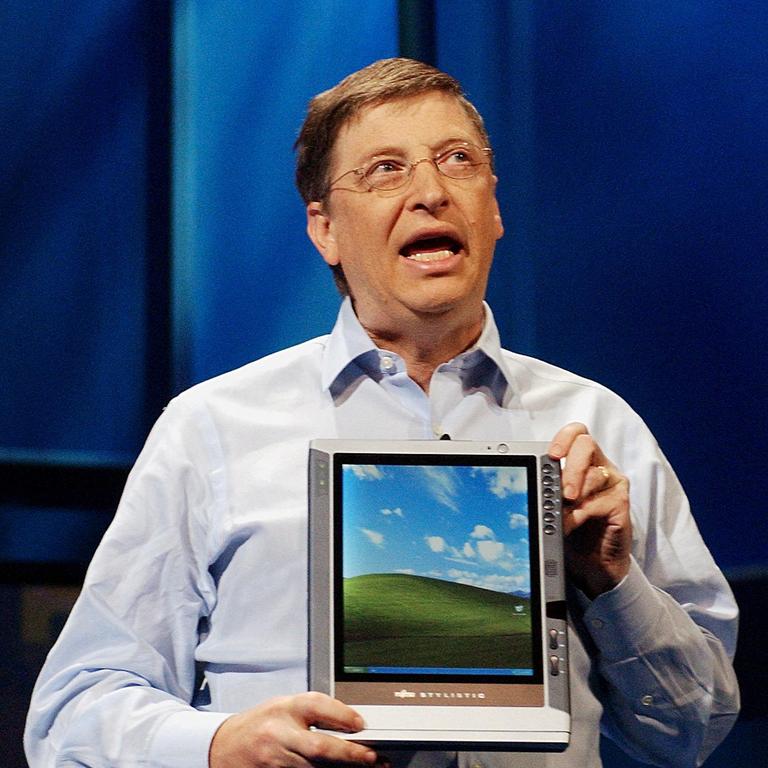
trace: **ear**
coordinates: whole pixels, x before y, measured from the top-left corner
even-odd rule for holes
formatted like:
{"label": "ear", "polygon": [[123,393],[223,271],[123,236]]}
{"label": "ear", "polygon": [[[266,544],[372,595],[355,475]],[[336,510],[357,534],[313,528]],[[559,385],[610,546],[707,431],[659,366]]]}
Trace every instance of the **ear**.
{"label": "ear", "polygon": [[339,263],[332,221],[320,202],[311,202],[306,206],[307,222],[307,234],[327,264],[333,266]]}
{"label": "ear", "polygon": [[495,194],[495,190],[498,179],[494,174],[493,178],[494,192],[493,204],[494,208],[494,212],[493,216],[496,228],[496,240],[500,239],[504,233],[504,227],[497,199]]}

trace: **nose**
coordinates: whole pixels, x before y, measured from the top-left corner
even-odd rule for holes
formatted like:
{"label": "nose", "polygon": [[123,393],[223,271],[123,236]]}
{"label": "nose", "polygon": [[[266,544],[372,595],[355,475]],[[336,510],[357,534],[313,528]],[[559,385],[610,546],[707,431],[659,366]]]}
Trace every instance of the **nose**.
{"label": "nose", "polygon": [[441,174],[432,158],[426,157],[413,162],[410,183],[408,188],[409,206],[412,210],[424,209],[432,213],[448,203],[448,193],[445,184],[445,177]]}

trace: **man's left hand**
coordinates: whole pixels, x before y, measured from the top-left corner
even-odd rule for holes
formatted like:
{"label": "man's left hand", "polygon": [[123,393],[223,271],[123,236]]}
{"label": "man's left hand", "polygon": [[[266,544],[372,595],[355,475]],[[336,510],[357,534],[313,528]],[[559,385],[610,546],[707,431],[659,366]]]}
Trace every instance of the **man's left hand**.
{"label": "man's left hand", "polygon": [[629,481],[606,456],[583,424],[571,423],[561,429],[551,442],[548,453],[553,460],[565,459],[562,475],[563,503],[563,523],[568,571],[575,584],[591,598],[615,587],[629,573],[632,533],[629,511]]}

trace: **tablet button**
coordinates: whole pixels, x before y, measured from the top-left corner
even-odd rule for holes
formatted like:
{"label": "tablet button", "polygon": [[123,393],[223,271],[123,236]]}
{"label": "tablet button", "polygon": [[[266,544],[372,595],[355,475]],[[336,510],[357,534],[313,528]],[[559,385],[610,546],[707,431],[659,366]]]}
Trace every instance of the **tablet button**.
{"label": "tablet button", "polygon": [[560,670],[559,665],[559,658],[555,655],[551,655],[549,658],[550,673],[553,677],[559,675]]}
{"label": "tablet button", "polygon": [[548,535],[551,535],[557,532],[555,531],[557,530],[555,526],[551,524],[546,524],[544,527],[544,533]]}
{"label": "tablet button", "polygon": [[552,512],[545,512],[543,516],[543,520],[547,523],[552,523],[554,522],[556,518],[554,513]]}
{"label": "tablet button", "polygon": [[550,640],[549,642],[549,646],[551,650],[557,650],[559,645],[558,630],[553,628],[549,630],[549,636]]}

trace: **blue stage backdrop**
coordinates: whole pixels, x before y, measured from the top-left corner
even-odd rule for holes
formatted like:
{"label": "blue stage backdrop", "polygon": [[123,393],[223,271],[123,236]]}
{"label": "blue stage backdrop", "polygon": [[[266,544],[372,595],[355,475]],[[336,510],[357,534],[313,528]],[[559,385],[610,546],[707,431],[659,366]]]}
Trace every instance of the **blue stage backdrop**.
{"label": "blue stage backdrop", "polygon": [[135,0],[77,0],[66,4],[32,0],[0,4],[0,57],[0,438],[0,458],[52,459],[82,463],[123,463],[131,460],[147,429],[144,408],[145,369],[146,171],[148,82],[143,19]]}
{"label": "blue stage backdrop", "polygon": [[[51,637],[23,639],[21,603],[46,612],[50,607],[19,583],[76,582],[115,506],[112,497],[166,399],[184,387],[330,329],[339,301],[327,269],[306,238],[303,206],[293,187],[293,144],[309,97],[365,63],[398,53],[398,13],[402,5],[435,22],[431,51],[438,65],[460,78],[486,118],[496,152],[500,202],[507,233],[499,245],[489,297],[507,346],[564,366],[616,389],[643,415],[680,475],[707,543],[746,599],[741,673],[748,718],[766,711],[756,643],[764,634],[764,580],[742,578],[768,563],[763,501],[768,366],[763,327],[768,311],[768,4],[761,0],[578,0],[436,0],[422,4],[406,0],[179,0],[162,4],[145,0],[8,0],[0,5],[0,445],[0,597],[11,626],[2,644],[0,677],[12,683],[8,694],[10,763],[21,765],[20,732],[32,682]],[[753,765],[766,750],[764,721],[746,719],[707,764],[713,768]],[[607,767],[636,766],[604,745]]]}
{"label": "blue stage backdrop", "polygon": [[[167,394],[272,351],[330,329],[338,301],[327,269],[305,238],[303,205],[293,188],[292,145],[309,96],[369,61],[398,52],[396,1],[173,2],[172,55],[165,64],[147,56],[146,37],[161,3],[79,0],[64,5],[34,2],[3,4],[2,87],[0,333],[0,458],[87,464],[130,462],[159,409],[148,394],[163,368],[149,348],[172,319],[167,351],[173,362]],[[505,2],[435,2],[437,64],[459,77],[485,115],[498,158],[499,196],[508,234],[499,245],[490,297],[507,345],[598,379],[619,392],[645,417],[681,476],[706,539],[722,564],[731,567],[766,562],[766,525],[754,490],[767,482],[762,455],[768,370],[762,329],[767,306],[768,68],[764,31],[768,26],[768,5],[761,2]],[[152,101],[155,76],[165,66],[172,81],[172,260],[153,235],[162,206],[155,207]],[[172,269],[165,303],[152,275]]]}
{"label": "blue stage backdrop", "polygon": [[302,201],[293,184],[293,144],[311,96],[374,59],[397,55],[397,2],[380,0],[362,5],[354,0],[317,3],[295,0],[278,3],[178,3],[174,31],[174,231],[175,341],[177,386],[182,387],[330,329],[339,303],[327,266],[314,251],[305,233],[306,221]]}

